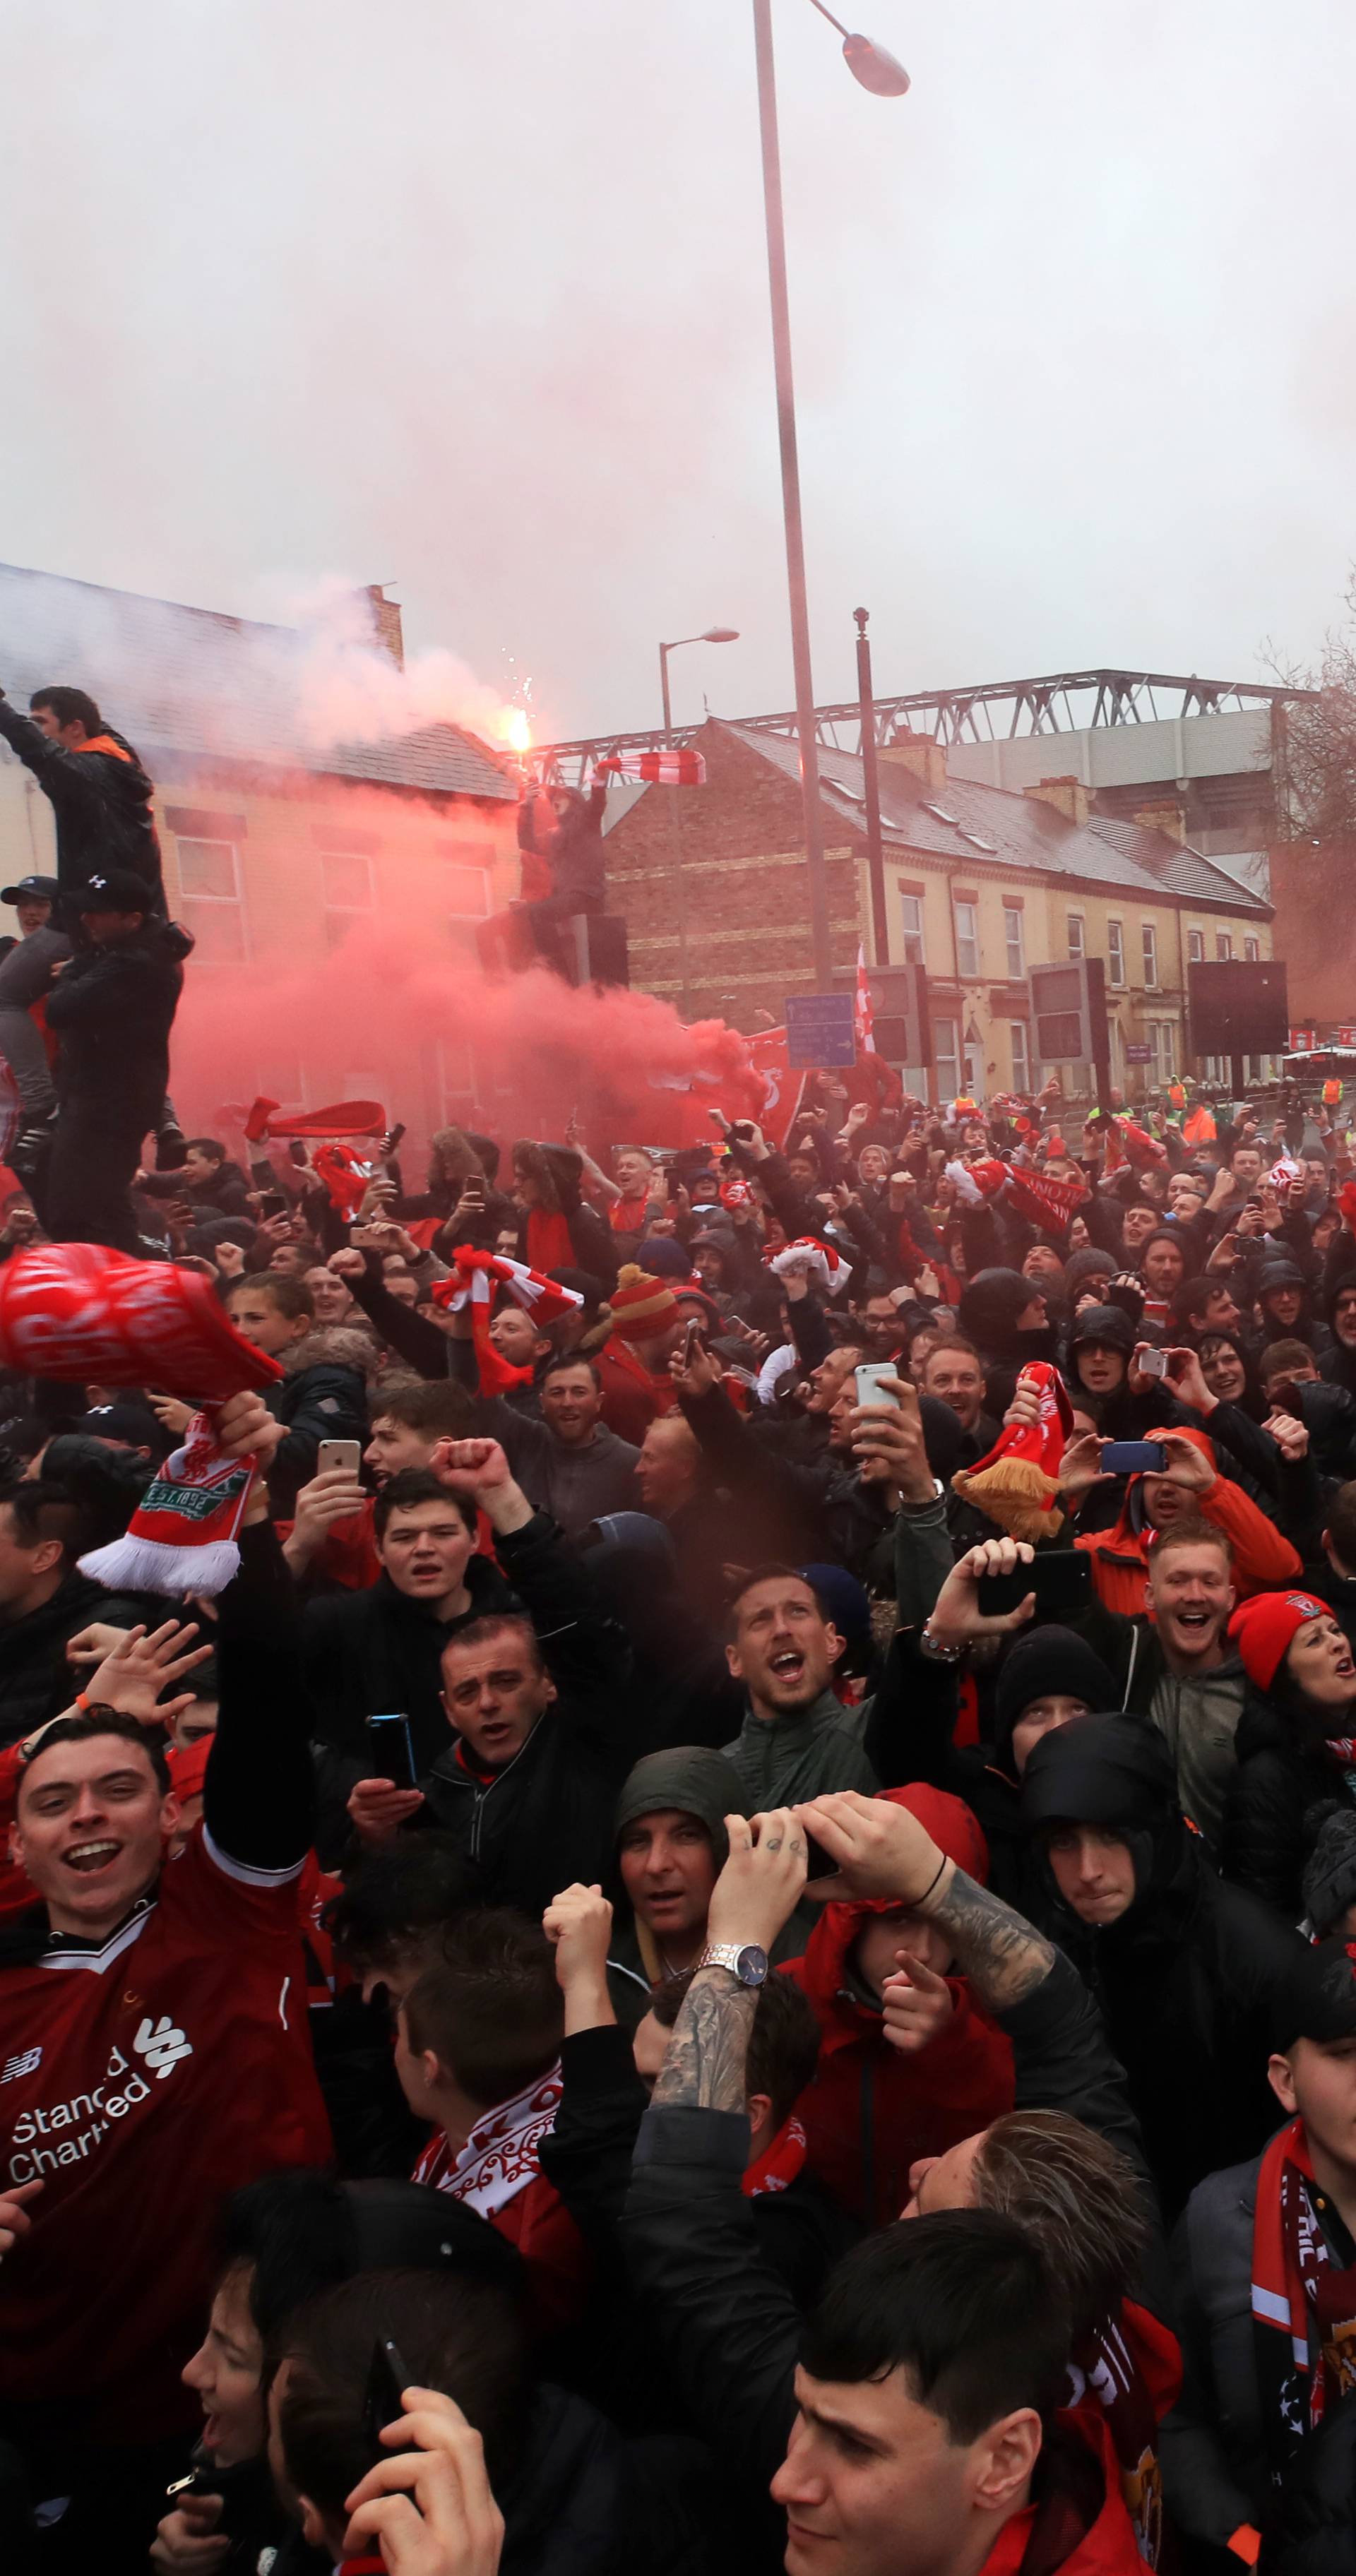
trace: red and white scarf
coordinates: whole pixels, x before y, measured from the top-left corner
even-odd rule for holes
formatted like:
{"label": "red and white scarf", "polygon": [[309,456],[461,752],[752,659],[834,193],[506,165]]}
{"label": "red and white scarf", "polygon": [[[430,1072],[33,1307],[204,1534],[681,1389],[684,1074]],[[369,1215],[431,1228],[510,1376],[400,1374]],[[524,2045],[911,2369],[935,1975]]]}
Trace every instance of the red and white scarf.
{"label": "red and white scarf", "polygon": [[283,1371],[235,1329],[201,1274],[168,1264],[136,1261],[100,1246],[68,1243],[36,1247],[0,1268],[0,1361],[21,1371],[65,1381],[91,1380],[116,1387],[155,1386],[202,1406],[188,1426],[184,1443],[149,1486],[123,1536],[82,1558],[80,1569],[108,1586],[213,1597],[230,1582],[239,1564],[236,1538],[257,1461],[230,1457],[216,1443],[213,1411],[234,1394],[275,1384]]}
{"label": "red and white scarf", "polygon": [[1279,2476],[1298,2441],[1321,2424],[1328,2408],[1356,2384],[1356,2267],[1341,2270],[1334,2262],[1311,2201],[1314,2174],[1302,2120],[1297,2118],[1273,2138],[1263,2155],[1257,2181],[1253,2236],[1251,2305],[1263,2403],[1264,2433],[1275,2476]]}
{"label": "red and white scarf", "polygon": [[489,1331],[492,1308],[501,1287],[528,1313],[542,1332],[584,1302],[581,1294],[514,1260],[465,1245],[455,1249],[451,1274],[437,1283],[432,1292],[433,1301],[449,1311],[460,1312],[470,1305],[472,1330],[482,1390],[487,1394],[504,1392],[530,1382],[533,1372],[513,1367],[495,1350]]}
{"label": "red and white scarf", "polygon": [[597,776],[674,786],[703,786],[706,782],[707,772],[704,756],[688,747],[666,750],[611,754],[597,762]]}
{"label": "red and white scarf", "polygon": [[847,1287],[850,1276],[850,1266],[835,1249],[821,1238],[808,1236],[795,1239],[776,1252],[763,1255],[765,1264],[776,1277],[783,1277],[796,1270],[808,1270],[821,1284],[829,1296],[836,1297]]}
{"label": "red and white scarf", "polygon": [[799,2120],[792,2114],[782,2125],[759,2157],[746,2168],[742,2180],[743,2195],[750,2198],[784,2191],[797,2180],[805,2164],[808,2152],[808,2136]]}
{"label": "red and white scarf", "polygon": [[516,2096],[486,2112],[474,2126],[459,2153],[453,2155],[445,2132],[430,2142],[417,2163],[412,2179],[453,2195],[490,2219],[540,2175],[538,2151],[541,2138],[552,2128],[563,2088],[559,2061],[546,2075],[535,2079]]}

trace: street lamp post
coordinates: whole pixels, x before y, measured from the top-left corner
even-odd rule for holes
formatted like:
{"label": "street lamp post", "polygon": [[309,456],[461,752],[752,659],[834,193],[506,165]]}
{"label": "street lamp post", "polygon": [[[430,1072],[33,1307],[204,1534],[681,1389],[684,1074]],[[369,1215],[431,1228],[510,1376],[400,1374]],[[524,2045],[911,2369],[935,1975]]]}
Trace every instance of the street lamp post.
{"label": "street lamp post", "polygon": [[[808,616],[787,279],[771,7],[771,0],[753,0],[761,149],[789,599],[805,843],[810,885],[811,928],[816,982],[820,991],[829,989],[833,972]],[[821,0],[812,2],[844,38],[844,57],[859,83],[877,95],[900,96],[910,87],[906,71],[866,37],[850,34]]]}
{"label": "street lamp post", "polygon": [[664,734],[666,747],[672,744],[672,726],[668,666],[668,655],[674,650],[697,641],[713,644],[723,644],[739,640],[739,631],[720,627],[714,627],[696,636],[659,643],[659,657]]}

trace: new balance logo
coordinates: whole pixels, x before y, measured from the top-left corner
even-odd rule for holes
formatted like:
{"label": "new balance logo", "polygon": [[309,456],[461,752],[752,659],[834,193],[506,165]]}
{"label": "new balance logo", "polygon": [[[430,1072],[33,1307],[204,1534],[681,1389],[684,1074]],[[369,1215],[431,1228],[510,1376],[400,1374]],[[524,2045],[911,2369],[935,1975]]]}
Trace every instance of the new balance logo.
{"label": "new balance logo", "polygon": [[154,2025],[148,2015],[142,2020],[132,2042],[133,2047],[155,2071],[159,2079],[164,2080],[171,2072],[174,2066],[194,2051],[182,2030],[174,2026],[168,2016],[163,2016]]}
{"label": "new balance logo", "polygon": [[0,2083],[6,2083],[34,2072],[40,2065],[43,2053],[40,2045],[26,2051],[10,2056],[0,2070]]}

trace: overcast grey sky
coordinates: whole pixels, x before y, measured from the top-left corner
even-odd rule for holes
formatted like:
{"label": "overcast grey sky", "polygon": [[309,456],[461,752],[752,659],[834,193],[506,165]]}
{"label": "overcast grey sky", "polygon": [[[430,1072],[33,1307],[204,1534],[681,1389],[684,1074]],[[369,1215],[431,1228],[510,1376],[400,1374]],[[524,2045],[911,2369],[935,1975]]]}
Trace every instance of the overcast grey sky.
{"label": "overcast grey sky", "polygon": [[[447,645],[498,687],[529,671],[546,733],[658,722],[655,641],[728,621],[742,643],[677,657],[677,714],[785,706],[791,699],[748,0],[55,0],[51,10],[6,12],[0,154],[4,403],[0,405],[0,559],[252,615],[282,614],[291,597],[335,576],[394,584],[413,646]],[[818,696],[852,689],[851,608],[869,605],[882,691],[1105,662],[1261,676],[1264,637],[1309,655],[1336,616],[1356,537],[1356,330],[1349,164],[1356,8],[1341,0],[850,0],[857,21],[906,61],[915,86],[901,103],[860,92],[808,0],[775,0]]]}

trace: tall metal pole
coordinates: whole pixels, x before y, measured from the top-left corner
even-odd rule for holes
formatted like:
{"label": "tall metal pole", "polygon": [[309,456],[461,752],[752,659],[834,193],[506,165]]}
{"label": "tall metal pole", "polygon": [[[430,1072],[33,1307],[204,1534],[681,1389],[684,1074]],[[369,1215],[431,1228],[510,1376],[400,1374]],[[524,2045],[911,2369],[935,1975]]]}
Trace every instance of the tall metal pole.
{"label": "tall metal pole", "polygon": [[809,879],[812,941],[817,988],[829,990],[833,975],[805,572],[777,118],[771,0],[753,0],[761,145],[788,582],[803,809],[803,827]]}
{"label": "tall metal pole", "polygon": [[859,607],[853,613],[858,632],[856,649],[859,692],[861,753],[875,963],[884,964],[889,962],[889,928],[882,839],[871,652],[867,633],[868,611]]}
{"label": "tall metal pole", "polygon": [[659,648],[659,657],[661,684],[664,740],[666,748],[672,746],[672,728],[668,665],[669,646],[661,641]]}

